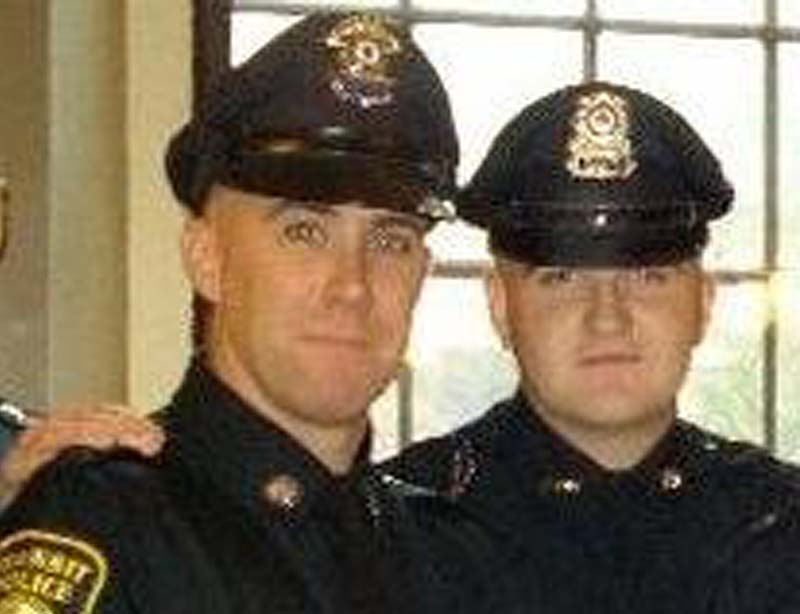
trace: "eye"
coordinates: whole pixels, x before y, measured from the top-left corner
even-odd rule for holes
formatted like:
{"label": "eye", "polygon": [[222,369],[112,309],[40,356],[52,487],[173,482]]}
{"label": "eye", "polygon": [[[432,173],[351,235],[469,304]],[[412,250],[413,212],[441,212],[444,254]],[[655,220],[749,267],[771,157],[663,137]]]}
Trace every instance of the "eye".
{"label": "eye", "polygon": [[416,233],[409,229],[388,227],[382,227],[374,229],[369,238],[369,246],[372,250],[383,253],[392,254],[405,254],[409,253],[419,244],[420,240]]}
{"label": "eye", "polygon": [[536,271],[536,279],[539,285],[547,287],[554,287],[566,285],[578,281],[579,276],[576,270],[568,268],[557,268],[544,268]]}
{"label": "eye", "polygon": [[286,244],[291,245],[314,247],[324,247],[328,242],[328,233],[322,221],[317,219],[310,218],[306,219],[301,219],[287,222],[282,228],[281,234],[283,239]]}
{"label": "eye", "polygon": [[660,267],[655,266],[651,267],[642,267],[631,271],[630,279],[635,283],[646,285],[663,285],[669,282],[672,278],[674,271],[673,267]]}

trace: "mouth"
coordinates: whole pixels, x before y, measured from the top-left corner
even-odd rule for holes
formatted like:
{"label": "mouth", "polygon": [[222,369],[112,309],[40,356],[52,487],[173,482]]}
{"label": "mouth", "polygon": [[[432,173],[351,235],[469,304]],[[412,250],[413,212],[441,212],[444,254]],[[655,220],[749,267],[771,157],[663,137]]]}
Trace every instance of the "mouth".
{"label": "mouth", "polygon": [[621,351],[619,352],[610,352],[590,353],[579,358],[578,365],[585,368],[600,367],[626,366],[635,365],[641,362],[641,356],[632,352]]}
{"label": "mouth", "polygon": [[368,341],[365,337],[352,335],[346,335],[330,333],[325,333],[321,334],[310,334],[303,337],[304,341],[311,344],[336,348],[364,351],[368,346]]}

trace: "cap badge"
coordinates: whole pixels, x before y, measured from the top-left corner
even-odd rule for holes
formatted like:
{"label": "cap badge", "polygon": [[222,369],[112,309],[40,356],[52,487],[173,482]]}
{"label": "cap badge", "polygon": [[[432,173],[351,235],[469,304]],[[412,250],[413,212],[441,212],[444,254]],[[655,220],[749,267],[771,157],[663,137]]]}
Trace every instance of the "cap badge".
{"label": "cap badge", "polygon": [[633,158],[629,136],[628,103],[619,95],[606,91],[598,91],[579,97],[577,103],[577,108],[571,122],[573,133],[568,143],[568,155],[565,166],[572,176],[578,179],[593,179],[597,180],[624,179],[630,176],[638,166]]}
{"label": "cap badge", "polygon": [[336,95],[347,102],[354,103],[363,108],[367,108],[389,104],[394,100],[393,88],[396,80],[397,62],[402,46],[396,26],[386,18],[374,15],[355,15],[339,21],[331,30],[325,40],[325,45],[330,51],[336,74],[331,82],[331,86]]}

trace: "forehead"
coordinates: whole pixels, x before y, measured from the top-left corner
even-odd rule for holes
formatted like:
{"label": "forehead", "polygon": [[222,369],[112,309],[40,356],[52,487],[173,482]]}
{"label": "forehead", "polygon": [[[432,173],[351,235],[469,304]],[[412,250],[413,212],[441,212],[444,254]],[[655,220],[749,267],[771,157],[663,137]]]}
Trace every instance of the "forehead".
{"label": "forehead", "polygon": [[215,186],[211,193],[208,203],[208,210],[211,214],[226,217],[236,217],[240,214],[251,215],[263,212],[275,219],[290,217],[304,213],[315,214],[337,220],[361,222],[367,224],[383,224],[394,223],[410,226],[424,231],[431,227],[431,222],[427,218],[402,212],[388,208],[380,208],[360,200],[352,200],[334,203],[306,200],[300,200],[262,195],[243,191],[223,186]]}
{"label": "forehead", "polygon": [[633,273],[644,270],[700,270],[699,263],[695,260],[684,260],[684,261],[665,263],[632,264],[624,266],[616,265],[599,265],[595,266],[573,265],[525,265],[534,270],[563,270],[577,272],[588,275],[618,274]]}
{"label": "forehead", "polygon": [[621,262],[607,261],[603,260],[595,261],[571,261],[529,258],[506,253],[501,250],[492,250],[493,260],[497,266],[513,266],[517,268],[525,268],[530,270],[541,269],[552,269],[582,271],[590,272],[595,271],[599,272],[606,271],[617,272],[632,271],[644,269],[672,268],[693,269],[703,270],[702,259],[696,256],[677,259],[655,260],[646,259],[640,260],[632,259]]}
{"label": "forehead", "polygon": [[515,277],[527,277],[532,274],[543,273],[550,271],[565,271],[580,275],[581,278],[592,279],[634,275],[641,271],[675,271],[695,278],[695,274],[706,275],[699,259],[687,259],[672,263],[662,264],[644,264],[627,266],[607,265],[596,266],[539,264],[503,257],[495,257],[495,267],[501,274],[505,273]]}

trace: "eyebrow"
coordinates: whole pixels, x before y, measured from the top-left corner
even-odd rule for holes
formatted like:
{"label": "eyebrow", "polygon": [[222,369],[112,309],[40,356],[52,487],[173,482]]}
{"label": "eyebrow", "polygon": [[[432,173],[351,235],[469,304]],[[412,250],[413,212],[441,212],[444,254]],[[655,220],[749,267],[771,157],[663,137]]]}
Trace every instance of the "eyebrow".
{"label": "eyebrow", "polygon": [[372,226],[379,229],[394,226],[398,226],[410,229],[420,236],[424,236],[431,226],[424,221],[420,219],[401,214],[393,214],[389,213],[380,217],[372,222]]}
{"label": "eyebrow", "polygon": [[[279,218],[293,211],[302,210],[328,217],[336,217],[340,215],[335,206],[323,202],[303,200],[294,200],[287,198],[280,198],[275,201],[275,207],[267,212],[267,219],[271,220]],[[370,224],[373,228],[380,229],[396,226],[407,228],[422,237],[432,228],[431,224],[419,218],[404,214],[387,212],[372,220]]]}
{"label": "eyebrow", "polygon": [[293,211],[302,210],[322,215],[331,216],[337,215],[328,204],[312,201],[307,201],[293,200],[286,198],[279,198],[275,200],[274,207],[266,212],[267,218],[269,220],[277,219]]}

